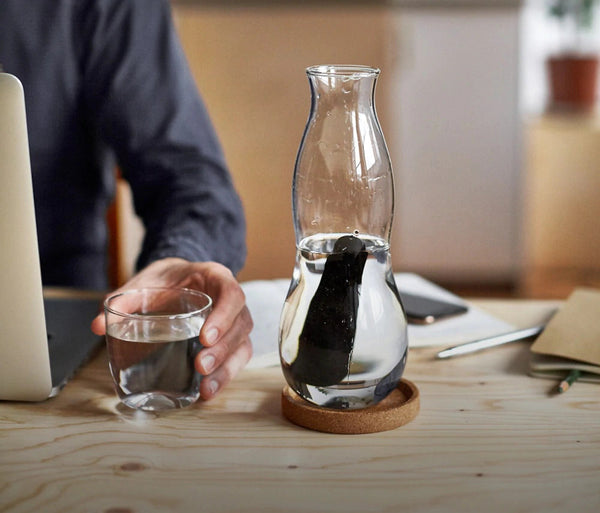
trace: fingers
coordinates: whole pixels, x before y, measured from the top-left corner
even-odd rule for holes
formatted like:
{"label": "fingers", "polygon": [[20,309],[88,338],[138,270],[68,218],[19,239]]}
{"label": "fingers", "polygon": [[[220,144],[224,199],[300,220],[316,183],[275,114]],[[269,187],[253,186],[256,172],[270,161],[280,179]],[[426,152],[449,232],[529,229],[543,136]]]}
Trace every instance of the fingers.
{"label": "fingers", "polygon": [[201,397],[205,400],[210,400],[224,387],[246,366],[252,355],[252,348],[250,340],[247,336],[238,347],[233,352],[229,354],[227,360],[212,373],[205,376],[200,385],[200,389]]}
{"label": "fingers", "polygon": [[196,370],[206,376],[201,385],[201,394],[204,399],[212,398],[216,393],[234,378],[247,363],[252,355],[252,348],[249,336],[253,325],[249,310],[245,306],[238,316],[232,328],[226,333],[221,338],[214,346],[204,348],[196,358]]}
{"label": "fingers", "polygon": [[[209,315],[200,333],[200,341],[206,347],[210,347],[219,342],[222,336],[232,330],[234,323],[242,321],[251,329],[251,320],[246,308],[246,298],[238,282],[228,269],[219,265],[213,265],[205,275],[205,285],[206,291],[213,299],[213,310]],[[239,317],[243,312],[243,318]]]}
{"label": "fingers", "polygon": [[199,372],[206,375],[212,372],[218,367],[223,364],[231,353],[232,353],[248,338],[253,326],[252,320],[248,310],[245,306],[237,318],[232,329],[223,335],[219,342],[212,346],[206,347],[199,354],[197,360],[198,364],[197,367]]}

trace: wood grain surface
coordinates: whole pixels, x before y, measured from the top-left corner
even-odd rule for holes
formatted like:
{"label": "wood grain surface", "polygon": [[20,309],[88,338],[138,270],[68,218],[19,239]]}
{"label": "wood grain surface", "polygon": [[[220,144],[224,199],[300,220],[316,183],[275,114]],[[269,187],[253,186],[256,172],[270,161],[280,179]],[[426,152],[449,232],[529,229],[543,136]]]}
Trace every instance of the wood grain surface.
{"label": "wood grain surface", "polygon": [[[150,512],[345,512],[571,512],[600,512],[600,388],[595,384],[577,383],[565,394],[555,395],[556,382],[527,377],[528,343],[521,342],[442,362],[433,358],[438,348],[411,350],[405,376],[419,386],[421,406],[417,419],[400,428],[375,434],[335,435],[307,430],[290,423],[281,416],[280,399],[284,381],[279,368],[246,370],[212,402],[200,402],[187,409],[157,415],[132,411],[118,404],[108,373],[105,350],[98,354],[57,397],[40,404],[0,402],[0,512],[99,512],[103,513]],[[549,313],[550,303],[484,301],[479,304],[519,324]]]}

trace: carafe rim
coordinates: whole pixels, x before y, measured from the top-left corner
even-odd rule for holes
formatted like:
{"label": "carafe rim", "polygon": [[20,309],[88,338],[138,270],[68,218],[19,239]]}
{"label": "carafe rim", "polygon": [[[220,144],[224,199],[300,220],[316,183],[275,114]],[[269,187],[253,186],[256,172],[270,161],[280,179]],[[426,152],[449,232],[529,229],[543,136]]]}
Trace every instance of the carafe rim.
{"label": "carafe rim", "polygon": [[377,76],[380,74],[380,69],[375,67],[365,65],[343,64],[324,64],[306,67],[306,72],[308,76],[336,76],[353,78],[354,77],[359,78]]}

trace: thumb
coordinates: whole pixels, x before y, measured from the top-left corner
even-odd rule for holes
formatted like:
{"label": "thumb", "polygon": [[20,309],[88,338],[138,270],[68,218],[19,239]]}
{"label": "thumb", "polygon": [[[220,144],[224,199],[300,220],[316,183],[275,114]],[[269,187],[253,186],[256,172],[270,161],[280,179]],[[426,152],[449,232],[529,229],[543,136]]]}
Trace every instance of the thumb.
{"label": "thumb", "polygon": [[91,331],[97,335],[101,336],[105,335],[105,320],[104,313],[99,313],[93,320],[91,324]]}

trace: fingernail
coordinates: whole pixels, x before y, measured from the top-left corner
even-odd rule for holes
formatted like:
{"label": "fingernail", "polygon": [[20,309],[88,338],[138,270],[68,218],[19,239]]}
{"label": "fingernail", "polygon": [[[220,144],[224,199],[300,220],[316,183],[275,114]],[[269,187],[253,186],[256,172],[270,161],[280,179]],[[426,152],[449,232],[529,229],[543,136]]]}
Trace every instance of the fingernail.
{"label": "fingernail", "polygon": [[217,381],[215,380],[211,380],[209,383],[208,387],[211,394],[215,394],[217,391],[219,387],[219,385]]}
{"label": "fingernail", "polygon": [[201,358],[201,360],[202,366],[207,373],[211,372],[215,364],[215,357],[212,355],[207,355]]}
{"label": "fingernail", "polygon": [[218,336],[218,330],[215,328],[210,328],[205,335],[205,339],[206,343],[211,344],[215,342],[217,340]]}

